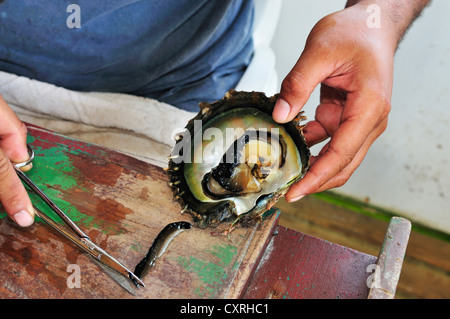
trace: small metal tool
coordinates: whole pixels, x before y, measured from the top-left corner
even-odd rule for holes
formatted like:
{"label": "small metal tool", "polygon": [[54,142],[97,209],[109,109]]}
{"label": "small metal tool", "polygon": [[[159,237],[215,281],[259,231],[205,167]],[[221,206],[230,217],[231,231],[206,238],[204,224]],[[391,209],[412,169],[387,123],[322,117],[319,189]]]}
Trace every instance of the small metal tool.
{"label": "small metal tool", "polygon": [[58,224],[40,209],[33,205],[36,215],[43,220],[62,235],[68,239],[90,255],[112,278],[131,294],[137,295],[131,285],[131,280],[145,286],[144,284],[137,276],[104,250],[93,243],[89,237],[46,195],[42,191],[36,184],[20,169],[31,164],[34,158],[34,151],[28,144],[27,146],[30,157],[27,161],[13,164],[20,179],[35,193],[66,223],[74,233]]}

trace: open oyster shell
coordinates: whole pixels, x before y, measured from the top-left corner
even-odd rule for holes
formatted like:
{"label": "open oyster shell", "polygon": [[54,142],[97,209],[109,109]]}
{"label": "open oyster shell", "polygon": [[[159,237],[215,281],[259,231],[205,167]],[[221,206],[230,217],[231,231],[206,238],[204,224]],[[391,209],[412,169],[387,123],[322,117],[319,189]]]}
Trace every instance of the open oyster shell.
{"label": "open oyster shell", "polygon": [[258,92],[239,92],[232,90],[226,93],[224,99],[211,103],[200,103],[200,111],[187,125],[184,132],[176,137],[177,142],[172,152],[167,170],[170,178],[169,184],[173,189],[175,197],[184,207],[183,211],[191,214],[198,227],[216,226],[222,221],[232,218],[242,220],[248,220],[260,215],[272,206],[279,198],[285,194],[291,185],[303,177],[309,166],[310,152],[306,144],[302,131],[303,125],[299,124],[304,118],[301,112],[292,122],[281,124],[274,122],[271,115],[278,95],[269,98]]}

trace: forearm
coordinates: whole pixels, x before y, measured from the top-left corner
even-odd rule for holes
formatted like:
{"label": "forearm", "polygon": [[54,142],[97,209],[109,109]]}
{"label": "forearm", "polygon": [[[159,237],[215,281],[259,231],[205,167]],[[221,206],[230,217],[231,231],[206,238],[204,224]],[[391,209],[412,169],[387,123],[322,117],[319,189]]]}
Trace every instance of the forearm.
{"label": "forearm", "polygon": [[398,44],[401,40],[409,27],[431,1],[432,0],[348,0],[345,8],[355,5],[365,5],[363,6],[376,5],[379,7],[380,11],[381,26],[386,25],[393,31],[394,40]]}

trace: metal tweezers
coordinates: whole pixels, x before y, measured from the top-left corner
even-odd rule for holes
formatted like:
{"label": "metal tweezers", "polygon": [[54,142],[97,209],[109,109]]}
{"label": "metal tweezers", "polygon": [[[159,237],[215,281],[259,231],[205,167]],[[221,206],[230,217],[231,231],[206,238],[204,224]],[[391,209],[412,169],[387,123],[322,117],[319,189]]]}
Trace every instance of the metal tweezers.
{"label": "metal tweezers", "polygon": [[46,214],[34,205],[35,214],[61,234],[90,255],[98,265],[102,268],[118,283],[131,294],[136,295],[131,284],[132,279],[136,280],[140,285],[145,286],[144,284],[137,276],[104,250],[92,242],[90,238],[40,189],[33,183],[21,169],[22,168],[31,164],[34,158],[34,151],[28,144],[27,146],[30,157],[27,161],[19,163],[13,163],[15,169],[20,179],[35,193],[66,223],[74,233],[58,224]]}

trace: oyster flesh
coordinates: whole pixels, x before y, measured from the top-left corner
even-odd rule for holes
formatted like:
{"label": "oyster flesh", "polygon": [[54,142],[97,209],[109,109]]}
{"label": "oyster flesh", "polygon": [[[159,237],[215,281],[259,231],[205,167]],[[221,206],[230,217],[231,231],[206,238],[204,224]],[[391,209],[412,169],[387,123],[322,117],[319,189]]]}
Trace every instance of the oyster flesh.
{"label": "oyster flesh", "polygon": [[279,198],[285,194],[291,185],[302,178],[308,169],[310,153],[303,135],[301,121],[305,119],[301,112],[293,121],[285,124],[276,123],[272,118],[272,112],[278,95],[268,98],[264,93],[254,92],[239,92],[232,90],[226,93],[224,99],[211,103],[200,103],[200,112],[190,120],[182,134],[177,135],[176,144],[170,157],[168,169],[169,183],[173,190],[176,198],[185,206],[183,211],[192,215],[195,223],[198,227],[216,226],[221,222],[228,219],[251,220],[268,210]]}

